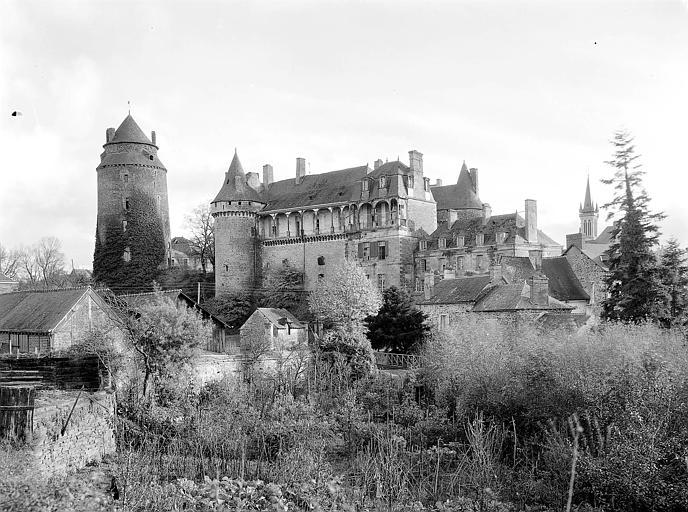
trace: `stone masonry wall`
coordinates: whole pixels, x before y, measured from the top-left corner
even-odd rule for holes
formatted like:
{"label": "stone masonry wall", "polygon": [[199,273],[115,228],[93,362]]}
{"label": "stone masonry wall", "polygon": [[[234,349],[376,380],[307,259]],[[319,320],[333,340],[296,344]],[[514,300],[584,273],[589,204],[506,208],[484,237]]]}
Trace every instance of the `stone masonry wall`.
{"label": "stone masonry wall", "polygon": [[220,294],[248,289],[255,287],[256,272],[259,255],[256,251],[258,244],[254,235],[256,223],[255,212],[250,211],[256,207],[245,206],[243,211],[236,207],[234,211],[218,212],[215,217],[215,230],[216,234],[215,257],[216,294]]}
{"label": "stone masonry wall", "polygon": [[427,201],[411,199],[408,199],[408,205],[407,218],[409,221],[413,221],[415,229],[419,229],[422,228],[426,233],[430,234],[437,229],[437,218],[436,203],[433,201]]}
{"label": "stone masonry wall", "polygon": [[[103,311],[99,304],[95,301],[87,294],[72,308],[72,313],[65,321],[60,324],[54,332],[51,340],[52,346],[49,348],[53,351],[64,350],[79,342],[88,333],[91,328],[96,327],[102,328],[114,325],[109,316]],[[111,334],[118,336],[117,331],[113,330]],[[34,348],[29,347],[32,353]]]}
{"label": "stone masonry wall", "polygon": [[104,455],[115,452],[115,444],[113,425],[114,404],[111,395],[104,392],[92,393],[82,393],[67,425],[63,436],[61,432],[79,392],[42,391],[37,395],[33,421],[34,428],[31,451],[38,470],[46,477],[76,470],[84,466],[89,462],[101,460]]}

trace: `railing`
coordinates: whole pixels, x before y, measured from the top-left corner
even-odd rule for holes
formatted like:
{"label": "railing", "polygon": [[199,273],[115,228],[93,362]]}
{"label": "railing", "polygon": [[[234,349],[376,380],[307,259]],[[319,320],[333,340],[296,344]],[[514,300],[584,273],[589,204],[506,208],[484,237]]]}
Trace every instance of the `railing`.
{"label": "railing", "polygon": [[421,356],[415,355],[394,353],[382,352],[374,352],[376,363],[379,368],[390,369],[413,369],[422,368],[425,363],[425,358]]}

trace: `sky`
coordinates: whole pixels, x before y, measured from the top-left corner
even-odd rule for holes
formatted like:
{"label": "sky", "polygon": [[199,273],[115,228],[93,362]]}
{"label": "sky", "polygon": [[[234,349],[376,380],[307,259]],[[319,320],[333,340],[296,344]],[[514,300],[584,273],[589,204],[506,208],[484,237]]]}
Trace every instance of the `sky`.
{"label": "sky", "polygon": [[160,158],[167,168],[172,236],[186,234],[185,216],[217,194],[236,147],[245,171],[260,171],[265,163],[273,164],[276,180],[294,177],[296,157],[305,157],[311,174],[372,163],[378,158],[408,162],[408,150],[423,152],[425,176],[447,184],[456,182],[462,162],[479,169],[481,200],[490,204],[494,214],[524,210],[524,199],[537,199],[539,228],[564,245],[565,234],[579,231],[578,210],[589,174],[594,201],[601,205],[611,198],[611,188],[598,182],[609,175],[610,140],[618,128],[633,133],[653,210],[667,213],[661,232],[688,246],[687,170],[684,156],[688,135],[688,1],[428,1],[337,1],[146,2],[2,0],[0,12],[0,244],[10,248],[31,244],[45,236],[59,237],[69,266],[91,269],[96,225],[96,171],[107,127],[118,127],[129,109],[144,132],[156,131]]}

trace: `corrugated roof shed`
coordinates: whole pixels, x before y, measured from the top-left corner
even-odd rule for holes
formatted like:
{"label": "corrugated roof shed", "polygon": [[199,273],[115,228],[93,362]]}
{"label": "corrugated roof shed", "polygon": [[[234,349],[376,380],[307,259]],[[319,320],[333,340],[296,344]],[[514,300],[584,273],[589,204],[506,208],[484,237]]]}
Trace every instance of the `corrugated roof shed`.
{"label": "corrugated roof shed", "polygon": [[0,294],[0,331],[47,333],[54,329],[63,318],[68,314],[70,310],[85,294],[90,293],[88,288],[69,289],[40,291],[25,291]]}

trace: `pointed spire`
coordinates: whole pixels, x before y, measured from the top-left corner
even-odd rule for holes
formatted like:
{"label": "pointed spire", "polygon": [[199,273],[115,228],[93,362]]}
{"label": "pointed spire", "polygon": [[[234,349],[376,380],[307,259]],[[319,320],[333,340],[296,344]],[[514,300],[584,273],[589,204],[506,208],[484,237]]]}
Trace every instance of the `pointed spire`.
{"label": "pointed spire", "polygon": [[464,161],[460,171],[459,177],[457,182],[456,191],[455,204],[458,209],[482,209],[482,203],[475,191],[473,180],[467,167],[465,161]]}
{"label": "pointed spire", "polygon": [[228,169],[225,174],[225,178],[221,189],[213,202],[224,201],[254,201],[258,203],[264,203],[260,196],[259,192],[248,185],[244,171],[235,147],[235,153]]}
{"label": "pointed spire", "polygon": [[585,197],[583,205],[583,210],[593,210],[594,208],[591,199],[590,186],[589,175],[588,175],[586,188]]}
{"label": "pointed spire", "polygon": [[241,163],[238,156],[237,150],[235,147],[235,152],[227,172],[227,177],[234,176],[246,176],[244,171]]}

